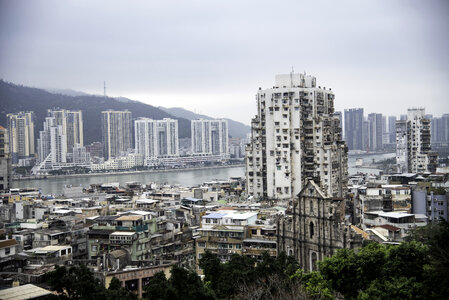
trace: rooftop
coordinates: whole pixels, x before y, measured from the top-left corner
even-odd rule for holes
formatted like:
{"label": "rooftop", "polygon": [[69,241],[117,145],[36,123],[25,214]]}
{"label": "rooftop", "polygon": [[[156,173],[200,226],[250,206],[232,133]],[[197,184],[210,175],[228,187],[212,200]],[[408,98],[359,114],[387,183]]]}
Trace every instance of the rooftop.
{"label": "rooftop", "polygon": [[111,233],[111,235],[116,236],[131,236],[135,234],[134,232],[118,231],[114,231],[116,232]]}
{"label": "rooftop", "polygon": [[3,248],[17,245],[17,241],[14,239],[10,239],[8,240],[0,240],[0,248]]}
{"label": "rooftop", "polygon": [[143,219],[141,215],[124,215],[126,216],[122,216],[116,219],[118,221],[135,221]]}
{"label": "rooftop", "polygon": [[26,284],[26,285],[0,290],[0,299],[8,300],[12,300],[29,299],[45,296],[51,294],[51,292],[45,289],[39,287],[32,284]]}

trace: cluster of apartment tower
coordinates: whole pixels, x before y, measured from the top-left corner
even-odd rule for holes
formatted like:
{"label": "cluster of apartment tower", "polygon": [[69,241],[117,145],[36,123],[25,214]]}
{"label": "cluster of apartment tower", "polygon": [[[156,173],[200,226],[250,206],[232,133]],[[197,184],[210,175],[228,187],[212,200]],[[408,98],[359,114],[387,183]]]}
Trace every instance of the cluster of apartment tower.
{"label": "cluster of apartment tower", "polygon": [[[37,152],[35,152],[34,121],[34,112],[7,113],[9,150],[13,165],[32,165],[36,160],[36,165],[40,165],[45,169],[51,169],[69,163],[81,165],[90,163],[90,149],[84,145],[83,132],[83,118],[82,111],[73,111],[62,109],[49,110],[37,139]],[[122,156],[132,152],[141,156],[149,165],[152,160],[159,158],[179,156],[179,146],[178,123],[176,119],[166,118],[162,120],[155,120],[148,118],[141,118],[133,120],[131,111],[119,111],[110,110],[101,112],[101,121],[103,156],[105,160]],[[228,128],[226,120],[207,120],[202,119],[191,121],[191,155],[228,155]]]}
{"label": "cluster of apartment tower", "polygon": [[[403,124],[408,122],[415,118],[415,116],[420,115],[420,118],[426,126],[426,131],[428,128],[431,139],[428,141],[433,144],[444,143],[449,142],[449,114],[444,114],[440,117],[433,117],[432,115],[426,114],[424,108],[415,108],[409,109],[409,112],[400,116],[398,120],[396,116],[386,116],[379,113],[372,113],[365,117],[363,108],[355,108],[344,110],[344,138],[347,144],[349,150],[377,151],[388,150],[394,150],[397,140],[397,126],[404,126]],[[402,128],[398,130],[402,133]]]}
{"label": "cluster of apartment tower", "polygon": [[[269,199],[289,199],[298,193],[307,180],[312,179],[330,196],[343,197],[348,174],[347,163],[347,150],[379,151],[389,147],[397,152],[397,172],[432,172],[437,157],[430,150],[431,142],[449,141],[449,115],[431,119],[422,108],[412,109],[398,120],[394,117],[387,118],[381,114],[373,113],[364,118],[363,109],[345,109],[343,124],[342,114],[334,110],[334,91],[316,85],[316,78],[306,74],[293,74],[277,75],[274,88],[257,91],[257,114],[251,123],[251,139],[246,148],[246,173],[248,193],[258,198]],[[77,165],[90,164],[92,149],[102,150],[84,145],[82,111],[73,111],[62,109],[50,109],[35,143],[35,130],[33,112],[7,113],[8,140],[12,163],[16,165],[30,165],[34,162],[45,170],[69,163]],[[143,165],[152,166],[157,159],[179,157],[178,121],[174,119],[155,120],[147,118],[132,119],[132,112],[108,110],[101,113],[102,146],[104,161],[131,153],[140,157]],[[227,120],[201,120],[191,120],[191,156],[229,156]]]}
{"label": "cluster of apartment tower", "polygon": [[388,117],[388,132],[386,117],[376,113],[369,114],[366,119],[363,114],[363,109],[347,109],[344,114],[345,136],[342,135],[343,122],[340,113],[334,111],[334,94],[331,89],[317,86],[315,77],[302,74],[291,74],[287,75],[277,75],[275,85],[272,89],[259,90],[257,94],[257,114],[251,124],[251,140],[246,149],[246,173],[248,194],[260,199],[289,199],[299,193],[307,180],[311,179],[320,186],[328,196],[343,197],[348,176],[347,161],[347,150],[360,150],[379,151],[392,144],[391,150],[397,149],[397,173],[419,173],[436,171],[437,155],[431,151],[431,131],[439,132],[439,138],[444,142],[444,135],[449,142],[449,115],[445,114],[435,122],[435,126],[431,127],[431,116],[426,116],[423,108],[410,108],[407,115],[398,120],[394,117]]}

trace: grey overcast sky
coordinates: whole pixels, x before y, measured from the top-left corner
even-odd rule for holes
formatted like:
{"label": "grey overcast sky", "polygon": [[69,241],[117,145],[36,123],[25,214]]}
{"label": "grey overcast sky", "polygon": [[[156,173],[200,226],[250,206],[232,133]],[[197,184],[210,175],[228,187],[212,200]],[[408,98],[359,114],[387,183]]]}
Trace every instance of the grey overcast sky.
{"label": "grey overcast sky", "polygon": [[103,81],[106,81],[108,96],[123,96],[156,106],[182,107],[215,117],[229,117],[248,124],[256,112],[255,94],[258,87],[267,88],[273,86],[275,74],[289,73],[293,67],[296,72],[304,72],[316,76],[318,85],[331,87],[336,94],[336,110],[363,106],[366,113],[378,112],[390,115],[405,114],[408,107],[425,106],[426,112],[438,116],[449,111],[449,1],[420,0],[396,1],[355,0],[351,1],[184,1],[60,1],[42,1],[0,0],[0,78],[14,83],[43,88],[68,88],[95,94],[103,94]]}

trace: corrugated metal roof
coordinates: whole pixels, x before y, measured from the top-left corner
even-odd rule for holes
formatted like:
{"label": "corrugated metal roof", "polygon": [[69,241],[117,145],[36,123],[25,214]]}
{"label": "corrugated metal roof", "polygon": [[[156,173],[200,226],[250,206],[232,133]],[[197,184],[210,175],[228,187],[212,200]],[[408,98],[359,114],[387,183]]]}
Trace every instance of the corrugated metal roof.
{"label": "corrugated metal roof", "polygon": [[26,285],[0,290],[0,299],[7,300],[15,300],[28,299],[40,297],[51,294],[51,292],[45,289],[39,287],[32,284],[26,284]]}
{"label": "corrugated metal roof", "polygon": [[125,215],[127,216],[122,216],[116,219],[118,221],[135,221],[143,219],[141,215]]}

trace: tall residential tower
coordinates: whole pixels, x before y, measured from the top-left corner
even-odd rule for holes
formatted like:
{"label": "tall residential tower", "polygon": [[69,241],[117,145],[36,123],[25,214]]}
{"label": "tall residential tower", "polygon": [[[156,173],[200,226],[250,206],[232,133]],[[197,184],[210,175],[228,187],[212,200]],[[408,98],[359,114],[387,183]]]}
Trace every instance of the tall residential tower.
{"label": "tall residential tower", "polygon": [[396,128],[397,136],[396,141],[397,147],[396,156],[398,167],[398,172],[422,173],[434,170],[434,163],[435,157],[431,151],[430,119],[425,118],[425,108],[408,108],[407,120],[403,121],[396,121]]}
{"label": "tall residential tower", "polygon": [[193,154],[214,155],[229,155],[228,144],[228,125],[226,120],[210,120],[200,119],[198,120],[191,120],[191,138],[192,152]]}
{"label": "tall residential tower", "polygon": [[30,159],[34,158],[35,153],[34,134],[34,112],[20,112],[18,113],[11,113],[7,114],[7,118],[9,142],[9,150],[13,164],[18,164],[20,159]]}
{"label": "tall residential tower", "polygon": [[248,194],[263,200],[286,200],[291,199],[299,193],[308,179],[313,179],[329,197],[343,197],[346,191],[347,179],[347,146],[342,140],[340,122],[338,118],[334,116],[334,94],[331,89],[316,87],[316,77],[302,74],[277,75],[275,85],[272,89],[259,90],[256,96],[258,105],[256,117],[251,121],[252,133],[251,140],[246,149],[246,173]]}
{"label": "tall residential tower", "polygon": [[82,112],[81,110],[75,111],[71,111],[63,109],[53,109],[48,111],[48,116],[55,118],[56,125],[62,127],[62,134],[66,136],[66,147],[68,153],[72,153],[74,148],[78,143],[78,146],[83,147],[84,143],[83,132],[83,123]]}
{"label": "tall residential tower", "polygon": [[353,109],[345,109],[344,112],[345,136],[345,140],[347,144],[349,150],[363,150],[363,129],[364,113],[363,108],[355,108]]}
{"label": "tall residential tower", "polygon": [[102,112],[102,132],[104,152],[105,159],[107,159],[119,156],[124,152],[131,148],[132,148],[132,115],[130,111],[117,111],[110,110]]}
{"label": "tall residential tower", "polygon": [[136,153],[142,155],[146,161],[156,159],[154,158],[166,157],[179,156],[178,121],[173,119],[165,118],[162,120],[155,120],[147,118],[142,118],[134,121],[135,127],[135,147]]}
{"label": "tall residential tower", "polygon": [[9,145],[8,130],[0,125],[0,192],[6,192],[10,190],[11,184],[11,159],[9,151]]}
{"label": "tall residential tower", "polygon": [[52,165],[57,164],[66,163],[67,153],[67,145],[66,136],[64,133],[62,125],[58,125],[55,117],[46,117],[45,120],[42,131],[40,131],[39,138],[37,141],[38,145],[38,159],[40,169],[44,168],[51,168]]}

